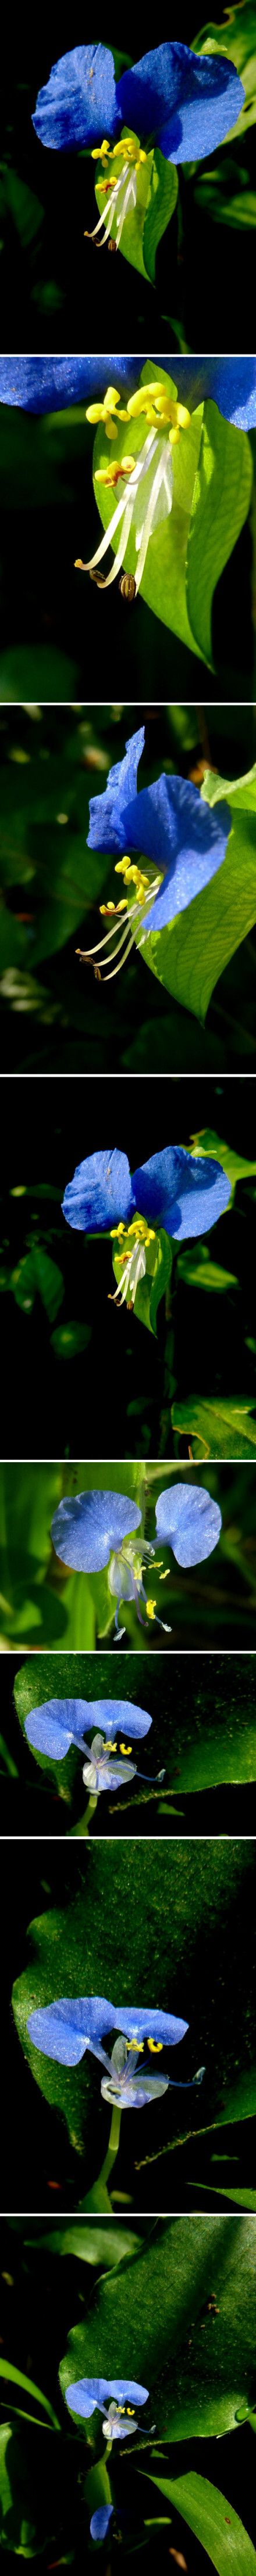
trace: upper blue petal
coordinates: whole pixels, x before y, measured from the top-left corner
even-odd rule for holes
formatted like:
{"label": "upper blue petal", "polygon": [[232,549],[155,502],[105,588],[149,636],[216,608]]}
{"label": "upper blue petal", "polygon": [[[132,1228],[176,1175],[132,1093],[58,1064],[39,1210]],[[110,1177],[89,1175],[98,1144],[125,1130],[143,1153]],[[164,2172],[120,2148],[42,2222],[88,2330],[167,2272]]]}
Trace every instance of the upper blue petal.
{"label": "upper blue petal", "polygon": [[133,1174],[133,1185],[138,1212],[165,1229],[170,1236],[180,1240],[207,1232],[215,1222],[228,1204],[231,1194],[231,1184],[221,1166],[213,1159],[191,1156],[181,1148],[172,1146],[151,1157],[148,1162]]}
{"label": "upper blue petal", "polygon": [[142,789],[129,816],[131,846],[140,848],[143,854],[168,870],[152,907],[142,918],[142,927],[146,932],[159,931],[170,922],[200,894],[211,881],[224,861],[232,820],[228,803],[221,800],[215,815],[201,798],[199,790],[192,784],[176,776],[168,777],[163,774],[148,790]]}
{"label": "upper blue petal", "polygon": [[103,44],[79,45],[63,56],[53,65],[48,82],[39,92],[32,121],[39,139],[43,144],[56,150],[75,151],[87,146],[91,148],[105,138],[117,135],[121,121],[116,95],[113,55]]}
{"label": "upper blue petal", "polygon": [[139,1527],[141,1514],[134,1502],[124,1495],[107,1491],[93,1490],[76,1497],[63,1498],[54,1514],[51,1527],[51,1533],[57,1556],[66,1564],[79,1570],[94,1571],[102,1570],[107,1564],[111,1548],[117,1550],[121,1548],[123,1538]]}
{"label": "upper blue petal", "polygon": [[144,747],[145,729],[143,724],[126,742],[126,755],[110,769],[106,789],[98,795],[90,799],[90,827],[88,835],[88,847],[126,854],[127,848],[127,836],[130,826],[130,805],[136,796],[136,787],[138,762]]}
{"label": "upper blue petal", "polygon": [[[193,410],[201,401],[209,398],[215,401],[224,417],[234,425],[247,431],[256,424],[256,356],[242,358],[237,356],[184,358],[178,357],[175,361],[175,377],[179,398]],[[168,370],[170,361],[166,358],[162,363]]]}
{"label": "upper blue petal", "polygon": [[119,391],[130,393],[135,390],[144,361],[143,356],[97,355],[59,356],[0,356],[0,401],[40,414],[66,408],[76,403],[102,399],[109,385],[114,384]]}
{"label": "upper blue petal", "polygon": [[203,1486],[184,1485],[178,1483],[160,1495],[156,1507],[156,1517],[157,1533],[161,1542],[170,1544],[179,1566],[186,1567],[199,1563],[209,1556],[217,1544],[222,1524],[222,1517],[220,1509]]}
{"label": "upper blue petal", "polygon": [[70,2383],[65,2392],[66,2403],[74,2412],[85,2417],[89,2417],[97,2406],[103,2407],[108,2398],[116,2398],[118,2402],[126,2401],[139,2405],[144,2404],[148,2397],[148,2389],[137,2383],[116,2380],[112,2378],[111,2383],[100,2378],[78,2380],[74,2383]]}
{"label": "upper blue petal", "polygon": [[106,1998],[92,1997],[65,1998],[61,1997],[48,2006],[40,2008],[29,2016],[27,2023],[28,2034],[36,2048],[48,2057],[67,2066],[73,2066],[80,2062],[88,2046],[101,2040],[103,2034],[113,2027],[113,2006]]}
{"label": "upper blue petal", "polygon": [[238,119],[244,101],[245,93],[234,66],[221,53],[205,56],[195,55],[188,47],[176,42],[165,42],[145,55],[134,68],[125,72],[117,85],[116,96],[123,123],[130,125],[138,134],[153,135],[164,156],[176,163],[206,157],[220,144]]}
{"label": "upper blue petal", "polygon": [[53,1759],[62,1760],[74,1741],[82,1746],[88,1712],[88,1704],[81,1700],[63,1700],[53,1699],[31,1710],[25,1720],[25,1731],[28,1741],[33,1748]]}
{"label": "upper blue petal", "polygon": [[92,2516],[90,2523],[90,2531],[91,2535],[95,2541],[103,2540],[107,2532],[114,2510],[112,2503],[111,2505],[97,2508]]}
{"label": "upper blue petal", "polygon": [[147,1734],[153,1721],[148,1714],[134,1703],[117,1698],[112,1700],[103,1699],[95,1702],[85,1703],[87,1722],[91,1724],[103,1725],[107,1739],[114,1738],[117,1732],[142,1738]]}
{"label": "upper blue petal", "polygon": [[197,788],[181,778],[164,774],[148,788],[141,788],[137,795],[137,768],[144,745],[144,727],[140,727],[126,744],[126,757],[110,770],[106,789],[90,801],[90,826],[87,846],[124,854],[134,849],[166,872],[160,892],[155,898],[152,909],[142,916],[142,931],[158,930],[180,913],[211,880],[224,860],[231,826],[231,818],[228,803],[220,802],[216,816],[203,801]]}
{"label": "upper blue petal", "polygon": [[92,1154],[76,1167],[72,1181],[66,1185],[62,1206],[65,1218],[73,1229],[94,1232],[110,1229],[121,1220],[129,1220],[135,1209],[128,1160],[126,1154],[115,1149],[107,1149]]}
{"label": "upper blue petal", "polygon": [[136,2043],[136,2038],[150,2037],[166,2045],[178,2044],[182,2039],[190,2025],[186,2022],[158,2009],[152,2009],[150,2005],[142,2008],[136,2005],[127,2009],[122,2006],[115,2008],[113,2016],[113,2026],[126,2037],[134,2037]]}

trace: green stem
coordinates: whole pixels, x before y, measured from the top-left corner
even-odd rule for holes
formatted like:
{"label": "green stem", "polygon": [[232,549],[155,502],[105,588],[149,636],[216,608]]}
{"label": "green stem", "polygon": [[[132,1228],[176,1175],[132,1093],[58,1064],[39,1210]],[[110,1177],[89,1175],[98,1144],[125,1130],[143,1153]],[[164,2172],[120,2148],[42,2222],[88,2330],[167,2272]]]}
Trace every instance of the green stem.
{"label": "green stem", "polygon": [[93,2210],[97,2212],[105,2210],[112,2215],[112,2206],[107,2190],[108,2177],[116,2158],[119,2146],[121,2112],[114,2106],[112,2115],[108,2150],[100,2173],[92,2187],[91,2191],[84,2200],[79,2203],[80,2210]]}
{"label": "green stem", "polygon": [[101,2182],[107,2182],[110,2171],[118,2153],[120,2133],[121,2112],[114,2106],[112,2114],[108,2151],[99,2178]]}
{"label": "green stem", "polygon": [[98,1802],[97,1798],[97,1794],[89,1796],[86,1810],[83,1817],[78,1822],[75,1827],[71,1829],[66,1838],[69,1839],[75,1836],[84,1836],[90,1829],[91,1820]]}

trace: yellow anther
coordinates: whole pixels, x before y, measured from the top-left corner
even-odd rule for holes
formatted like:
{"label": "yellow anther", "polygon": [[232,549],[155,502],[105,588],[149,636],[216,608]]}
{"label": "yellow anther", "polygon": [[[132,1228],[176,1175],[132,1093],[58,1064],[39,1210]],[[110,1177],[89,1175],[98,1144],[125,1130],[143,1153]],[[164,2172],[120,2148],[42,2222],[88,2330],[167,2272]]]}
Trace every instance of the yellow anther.
{"label": "yellow anther", "polygon": [[177,403],[177,419],[179,426],[187,429],[190,425],[191,416],[187,408],[182,405],[183,404]]}
{"label": "yellow anther", "polygon": [[152,1601],[148,1601],[146,1606],[147,1608],[147,1615],[149,1619],[154,1619],[156,1604],[156,1600]]}
{"label": "yellow anther", "polygon": [[131,2039],[126,2041],[127,2052],[128,2051],[136,2049],[137,2053],[143,2053],[144,2043],[143,2041],[139,2042],[135,2033]]}
{"label": "yellow anther", "polygon": [[132,1745],[126,1744],[124,1742],[120,1742],[120,1751],[122,1755],[127,1756],[132,1752]]}
{"label": "yellow anther", "polygon": [[125,874],[126,869],[130,864],[129,856],[127,853],[119,862],[115,864],[115,873],[121,873]]}
{"label": "yellow anther", "polygon": [[119,1221],[119,1225],[110,1230],[111,1239],[114,1237],[122,1237],[125,1231],[125,1227],[123,1221]]}
{"label": "yellow anther", "polygon": [[135,2408],[127,2406],[127,2416],[133,2417],[135,2412]]}
{"label": "yellow anther", "polygon": [[115,1753],[117,1749],[117,1740],[113,1743],[111,1739],[110,1742],[106,1741],[104,1748],[104,1754],[110,1752]]}
{"label": "yellow anther", "polygon": [[179,443],[180,437],[180,432],[178,427],[170,428],[169,435],[169,441],[171,449],[176,443]]}
{"label": "yellow anther", "polygon": [[170,1573],[171,1569],[167,1568],[164,1573],[160,1574],[160,1580],[165,1581]]}
{"label": "yellow anther", "polygon": [[146,1234],[144,1240],[145,1238],[145,1246],[149,1246],[150,1242],[155,1240],[155,1235],[153,1230],[149,1230]]}
{"label": "yellow anther", "polygon": [[108,140],[104,139],[101,145],[97,147],[92,150],[91,157],[96,160],[97,158],[105,159],[108,154],[110,149],[110,145]]}
{"label": "yellow anther", "polygon": [[106,916],[107,913],[113,915],[116,909],[113,903],[108,903],[110,904],[100,906],[99,908],[100,914]]}
{"label": "yellow anther", "polygon": [[159,2053],[162,2049],[163,2043],[154,2041],[155,2040],[148,2036],[147,2043],[148,2047],[151,2053]]}

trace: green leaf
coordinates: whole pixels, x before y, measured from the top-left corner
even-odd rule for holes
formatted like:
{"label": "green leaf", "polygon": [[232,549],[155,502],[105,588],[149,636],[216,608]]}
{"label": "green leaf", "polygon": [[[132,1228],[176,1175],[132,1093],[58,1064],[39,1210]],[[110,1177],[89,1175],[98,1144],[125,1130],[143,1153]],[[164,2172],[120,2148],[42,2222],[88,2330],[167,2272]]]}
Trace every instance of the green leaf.
{"label": "green leaf", "polygon": [[17,1766],[12,1757],[1,1733],[0,1735],[0,1766],[3,1763],[6,1770],[11,1777],[19,1777],[18,1773]]}
{"label": "green leaf", "polygon": [[14,169],[6,168],[4,175],[0,181],[0,213],[2,222],[6,212],[10,215],[20,239],[23,251],[28,251],[42,225],[44,214],[44,207],[32,190],[27,186]]}
{"label": "green leaf", "polygon": [[[142,2238],[131,2231],[126,2231],[124,2220],[120,2226],[109,2223],[107,2229],[103,2225],[93,2226],[90,2220],[84,2222],[81,2218],[77,2224],[52,2228],[41,2236],[37,2236],[37,2249],[44,2248],[51,2254],[73,2256],[95,2268],[99,2267],[104,2271],[113,2268],[129,2255],[130,2260],[140,2253]],[[27,2246],[34,2245],[34,2237],[25,2239]]]}
{"label": "green leaf", "polygon": [[205,2478],[190,2471],[184,2477],[176,2479],[154,2477],[149,2480],[179,2512],[203,2548],[207,2551],[218,2576],[228,2576],[228,2571],[234,2571],[234,2576],[255,2576],[256,2564],[256,2554],[251,2540],[235,2510],[222,2493]]}
{"label": "green leaf", "polygon": [[0,2548],[22,2555],[26,2558],[31,2558],[44,2549],[47,2535],[42,2526],[42,2515],[40,2511],[39,2492],[35,2493],[33,2472],[28,2460],[24,2455],[24,2443],[21,2443],[10,2422],[0,2427]]}
{"label": "green leaf", "polygon": [[[225,224],[233,228],[256,228],[256,192],[249,188],[241,187],[233,195],[225,190],[223,183],[223,170],[221,165],[220,172],[212,170],[208,178],[205,174],[198,178],[194,191],[195,200],[198,204],[202,214],[206,213],[215,223]],[[235,178],[239,181],[239,172],[237,168]]]}
{"label": "green leaf", "polygon": [[228,141],[233,139],[235,143],[241,134],[244,139],[256,116],[256,61],[255,38],[255,9],[254,0],[244,0],[241,9],[241,0],[237,0],[237,5],[231,6],[225,14],[225,26],[223,30],[213,22],[209,22],[193,39],[193,50],[199,53],[222,52],[235,66],[241,79],[245,93],[245,102],[236,123],[230,131]]}
{"label": "green leaf", "polygon": [[209,400],[204,404],[200,453],[193,495],[187,557],[187,599],[189,620],[200,652],[208,663],[212,662],[211,613],[213,592],[247,516],[250,504],[253,474],[252,455],[247,434],[224,420],[215,403]]}
{"label": "green leaf", "polygon": [[51,1344],[60,1359],[69,1359],[81,1352],[87,1347],[91,1339],[91,1326],[70,1321],[56,1328],[51,1335]]}
{"label": "green leaf", "polygon": [[[90,2191],[101,2165],[108,2143],[109,2116],[100,2094],[100,2076],[96,2061],[87,2055],[73,2071],[40,2055],[27,2035],[27,2019],[33,2010],[63,1995],[106,1994],[132,2004],[139,1990],[149,2008],[158,2000],[160,1971],[162,2009],[168,2008],[171,1984],[173,2012],[182,2012],[189,2023],[192,2072],[200,2064],[207,2065],[207,2127],[250,2115],[256,2109],[256,2069],[254,2065],[254,2012],[248,1938],[248,1919],[253,1898],[254,1845],[249,1842],[172,1842],[163,1846],[146,1840],[133,1846],[120,1841],[113,1852],[111,1841],[80,1846],[78,1888],[74,1895],[73,1864],[66,1872],[67,1895],[60,1909],[51,1906],[29,1929],[29,1964],[14,1986],[13,2001],[15,2023],[33,2076],[46,2099],[62,2111],[73,2147],[80,2152],[85,2134],[89,2159],[84,2184]],[[168,2112],[168,2141],[187,2133],[187,2095],[177,2093],[157,2105],[142,2125],[141,2148],[139,2115],[135,2113],[131,2139],[137,2156],[149,2152],[151,2143],[160,2150]],[[218,1984],[218,2050],[212,2048],[212,2004],[216,1983],[216,1953],[224,1955],[232,1937],[233,1987]],[[201,2128],[203,2095],[192,2095],[195,2123],[199,2115]],[[205,1970],[203,2000],[199,2005],[202,1938]],[[183,2080],[183,2067],[179,2060],[178,2077]],[[190,2122],[192,2098],[188,2097]]]}
{"label": "green leaf", "polygon": [[176,168],[165,160],[160,150],[155,146],[153,158],[149,205],[145,216],[143,240],[143,254],[146,273],[154,285],[155,279],[155,262],[157,246],[175,210],[178,193],[178,174]]}
{"label": "green leaf", "polygon": [[238,1287],[239,1283],[236,1275],[224,1269],[212,1259],[207,1247],[202,1243],[197,1242],[189,1249],[185,1249],[178,1255],[177,1268],[178,1275],[186,1284],[223,1294],[229,1287]]}
{"label": "green leaf", "polygon": [[250,1161],[238,1154],[235,1148],[227,1145],[225,1141],[214,1131],[210,1127],[206,1127],[191,1136],[191,1148],[201,1156],[210,1156],[221,1164],[233,1188],[237,1181],[242,1181],[256,1174],[256,1161]]}
{"label": "green leaf", "polygon": [[59,2423],[51,2404],[42,2391],[28,2376],[23,2374],[19,2369],[5,2359],[0,2361],[0,2376],[5,2381],[7,2380],[18,2386],[34,2397],[43,2405],[45,2412],[50,2419],[55,2429],[59,2430]]}
{"label": "green leaf", "polygon": [[157,1252],[150,1299],[150,1315],[151,1327],[156,1331],[156,1319],[159,1302],[164,1294],[171,1277],[173,1256],[171,1240],[163,1229],[159,1229],[157,1241]]}
{"label": "green leaf", "polygon": [[225,858],[215,878],[172,924],[159,933],[152,931],[141,947],[141,957],[174,998],[204,1023],[213,989],[236,949],[249,933],[256,920],[256,848],[255,819],[248,811],[245,815],[235,809],[232,799],[232,824]]}
{"label": "green leaf", "polygon": [[[60,2367],[60,2382],[64,2394],[70,2379],[104,2371],[107,2351],[109,2376],[117,2371],[127,2378],[132,2364],[135,2379],[140,2377],[150,2389],[150,2412],[156,2414],[158,2435],[176,2441],[202,2437],[222,2434],[235,2425],[237,2409],[247,2395],[249,2404],[255,2393],[253,2342],[255,2327],[255,2227],[253,2218],[228,2219],[221,2216],[158,2219],[154,2233],[138,2260],[98,2284],[85,2321],[74,2328],[69,2337],[67,2354]],[[214,2316],[206,2310],[213,2282],[219,2315]]]}
{"label": "green leaf", "polygon": [[205,1399],[191,1394],[182,1403],[177,1398],[172,1406],[172,1420],[175,1430],[188,1434],[190,1445],[190,1453],[194,1459],[204,1457],[239,1458],[254,1457],[256,1450],[256,1426],[250,1408],[250,1399],[217,1397]]}
{"label": "green leaf", "polygon": [[45,1252],[43,1246],[35,1242],[32,1248],[20,1261],[17,1267],[11,1274],[11,1284],[17,1304],[25,1311],[32,1308],[36,1293],[40,1294],[41,1300],[50,1320],[54,1319],[64,1295],[64,1284],[63,1275],[58,1266]]}

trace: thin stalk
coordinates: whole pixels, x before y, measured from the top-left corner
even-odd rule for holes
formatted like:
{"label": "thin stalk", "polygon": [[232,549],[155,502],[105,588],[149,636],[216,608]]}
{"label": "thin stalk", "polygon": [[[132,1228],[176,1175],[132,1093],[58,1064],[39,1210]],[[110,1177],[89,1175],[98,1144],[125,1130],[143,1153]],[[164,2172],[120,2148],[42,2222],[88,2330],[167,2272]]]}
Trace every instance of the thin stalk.
{"label": "thin stalk", "polygon": [[101,2170],[100,2181],[107,2182],[112,2166],[118,2153],[120,2134],[121,2110],[119,2111],[115,2105],[112,2112],[108,2152]]}
{"label": "thin stalk", "polygon": [[91,1820],[98,1803],[97,1793],[90,1796],[87,1803],[87,1808],[84,1815],[70,1831],[65,1838],[69,1839],[86,1835],[89,1832]]}

